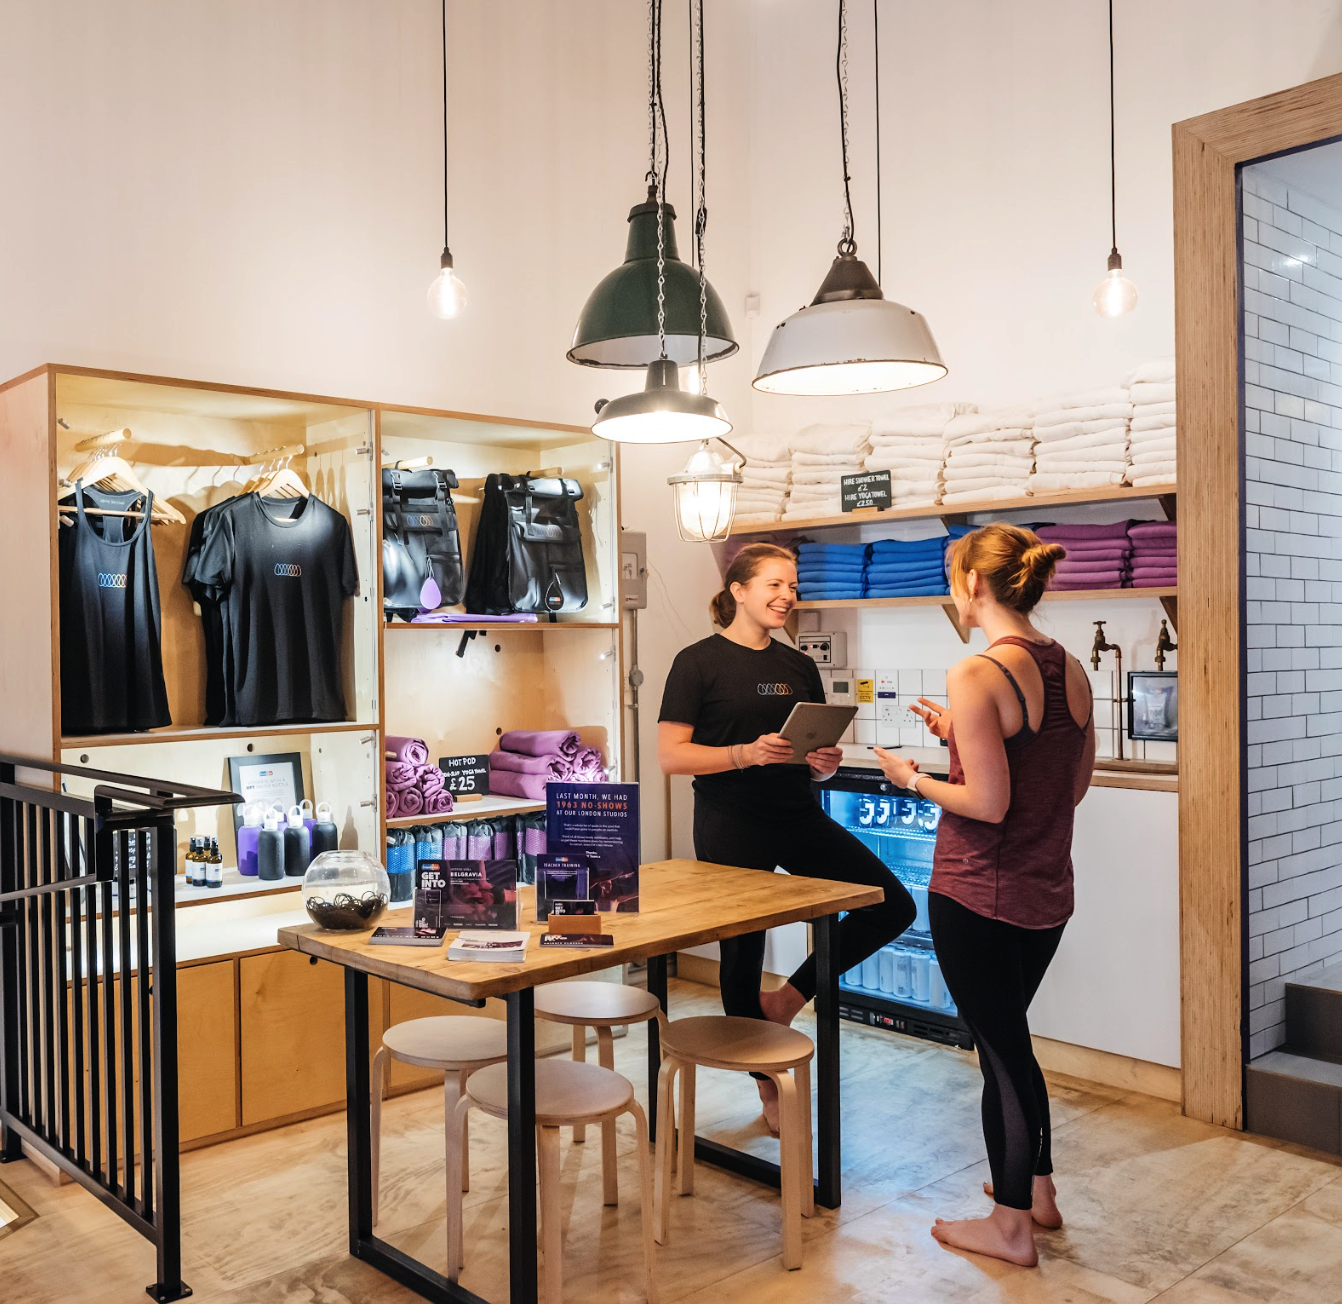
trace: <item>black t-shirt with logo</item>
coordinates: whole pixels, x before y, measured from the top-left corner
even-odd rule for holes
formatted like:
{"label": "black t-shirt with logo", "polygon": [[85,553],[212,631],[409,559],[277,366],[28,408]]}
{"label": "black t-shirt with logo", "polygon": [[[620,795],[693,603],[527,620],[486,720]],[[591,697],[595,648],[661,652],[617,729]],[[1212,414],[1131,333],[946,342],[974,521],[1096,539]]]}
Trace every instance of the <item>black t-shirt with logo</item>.
{"label": "black t-shirt with logo", "polygon": [[[716,633],[682,650],[675,659],[665,684],[659,721],[692,725],[694,744],[719,747],[754,742],[760,735],[779,731],[797,702],[825,702],[824,691],[818,668],[809,657],[774,639],[763,649],[750,649]],[[694,777],[695,793],[724,810],[740,809],[763,817],[803,809],[815,803],[808,766],[781,763]]]}
{"label": "black t-shirt with logo", "polygon": [[229,680],[227,724],[240,726],[344,720],[346,715],[341,658],[344,604],[357,590],[358,578],[350,530],[346,518],[316,497],[271,500],[249,493],[214,518],[194,567],[193,582],[219,594],[225,605],[226,666]]}

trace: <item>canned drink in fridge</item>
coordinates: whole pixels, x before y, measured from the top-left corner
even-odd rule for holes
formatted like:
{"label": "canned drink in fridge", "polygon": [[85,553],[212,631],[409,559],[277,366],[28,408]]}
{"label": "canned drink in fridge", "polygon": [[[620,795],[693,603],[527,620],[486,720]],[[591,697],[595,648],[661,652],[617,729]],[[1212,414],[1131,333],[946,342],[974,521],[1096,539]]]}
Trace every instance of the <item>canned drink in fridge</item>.
{"label": "canned drink in fridge", "polygon": [[933,1008],[940,1010],[947,1010],[953,1007],[953,1003],[943,977],[940,965],[935,957],[930,960],[929,971],[929,988],[930,1002]]}
{"label": "canned drink in fridge", "polygon": [[912,993],[911,956],[907,950],[899,949],[895,954],[894,993],[899,998],[908,999]]}
{"label": "canned drink in fridge", "polygon": [[893,948],[888,946],[878,952],[879,964],[879,990],[886,994],[893,994],[895,985],[895,957]]}
{"label": "canned drink in fridge", "polygon": [[917,952],[912,955],[911,965],[912,989],[912,999],[919,1003],[924,1004],[928,1003],[929,997],[930,967],[928,955],[924,952]]}
{"label": "canned drink in fridge", "polygon": [[871,955],[864,960],[861,967],[862,974],[861,981],[861,987],[873,991],[879,991],[879,955]]}

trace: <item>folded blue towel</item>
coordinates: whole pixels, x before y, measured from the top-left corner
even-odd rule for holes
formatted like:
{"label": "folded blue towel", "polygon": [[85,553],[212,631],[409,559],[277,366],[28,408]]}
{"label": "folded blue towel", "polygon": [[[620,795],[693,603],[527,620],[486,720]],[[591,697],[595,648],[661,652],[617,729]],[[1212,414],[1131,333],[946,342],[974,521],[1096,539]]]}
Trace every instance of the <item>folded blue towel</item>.
{"label": "folded blue towel", "polygon": [[863,564],[851,565],[828,564],[823,566],[817,565],[803,566],[798,568],[799,579],[823,577],[840,577],[853,576],[862,577],[866,568]]}
{"label": "folded blue towel", "polygon": [[948,539],[944,537],[930,540],[904,541],[887,540],[871,544],[871,556],[874,558],[885,555],[901,555],[905,556],[922,555],[934,555],[944,552]]}
{"label": "folded blue towel", "polygon": [[946,584],[927,583],[923,584],[876,586],[868,586],[863,596],[871,598],[945,595],[949,591]]}
{"label": "folded blue towel", "polygon": [[887,557],[872,560],[866,567],[867,573],[878,572],[905,573],[944,571],[945,561],[942,556],[899,559]]}
{"label": "folded blue towel", "polygon": [[944,585],[948,583],[947,577],[941,572],[924,573],[904,574],[906,573],[869,575],[864,578],[864,584],[868,587],[882,587],[933,584]]}
{"label": "folded blue towel", "polygon": [[861,558],[866,556],[868,544],[837,544],[803,543],[796,548],[800,557],[813,556],[837,557],[846,556],[854,556]]}
{"label": "folded blue towel", "polygon": [[836,600],[859,599],[865,596],[861,585],[853,586],[845,586],[831,585],[804,589],[799,591],[802,600]]}

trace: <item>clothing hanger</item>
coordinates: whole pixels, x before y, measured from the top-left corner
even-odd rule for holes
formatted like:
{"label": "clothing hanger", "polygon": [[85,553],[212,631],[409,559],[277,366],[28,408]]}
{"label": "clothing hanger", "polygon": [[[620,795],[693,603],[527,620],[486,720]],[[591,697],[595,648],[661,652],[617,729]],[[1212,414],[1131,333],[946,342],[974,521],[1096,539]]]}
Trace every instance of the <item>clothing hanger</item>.
{"label": "clothing hanger", "polygon": [[[117,493],[136,493],[148,499],[151,492],[138,478],[130,464],[113,450],[131,438],[131,431],[127,427],[88,439],[76,445],[76,451],[90,451],[92,455],[73,469],[60,483],[66,488],[56,497],[62,523],[70,523],[76,505],[62,501],[74,495],[76,483],[83,481],[85,487],[95,487]],[[185,525],[186,517],[169,503],[154,495],[150,514],[151,522]],[[86,507],[85,514],[141,518],[144,512],[135,510],[126,511]]]}
{"label": "clothing hanger", "polygon": [[[290,463],[295,453],[294,447],[279,450],[278,467],[268,475],[263,475],[251,491],[261,496],[294,499],[310,497],[310,490],[299,474],[291,468]],[[303,452],[302,446],[297,446],[297,453]]]}

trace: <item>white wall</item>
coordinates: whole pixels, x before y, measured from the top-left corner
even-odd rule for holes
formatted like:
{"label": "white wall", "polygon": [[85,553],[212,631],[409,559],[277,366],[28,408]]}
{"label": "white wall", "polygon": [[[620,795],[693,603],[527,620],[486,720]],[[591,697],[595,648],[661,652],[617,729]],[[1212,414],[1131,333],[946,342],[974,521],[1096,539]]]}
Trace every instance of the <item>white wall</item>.
{"label": "white wall", "polygon": [[[440,251],[436,0],[232,0],[8,0],[0,9],[0,377],[50,360],[580,423],[618,382],[563,359],[577,311],[592,284],[622,257],[625,212],[640,198],[644,141],[643,5],[624,0],[452,0],[453,249],[472,298],[468,316],[447,327],[428,318],[422,300]],[[889,404],[943,394],[989,402],[1108,380],[1172,345],[1169,123],[1342,69],[1340,0],[1126,0],[1118,6],[1120,243],[1143,298],[1131,320],[1103,324],[1088,308],[1108,250],[1104,17],[1100,0],[928,5],[883,0],[886,287],[929,317],[952,371],[945,383]],[[786,428],[851,406],[755,396],[747,385],[773,323],[812,296],[839,234],[831,5],[809,0],[719,0],[709,5],[710,273],[731,311],[743,354],[714,368],[712,385],[742,428]],[[669,656],[708,628],[703,608],[714,574],[708,551],[675,542],[663,480],[685,449],[628,455],[625,523],[649,529],[651,558],[663,580],[643,621],[648,741]],[[862,252],[874,256],[865,28],[871,11],[859,3],[853,13],[854,170]],[[674,160],[671,191],[688,238],[684,13],[668,7],[666,64]],[[649,850],[660,847],[661,826],[649,791]],[[743,317],[746,290],[761,293],[760,317]]]}

